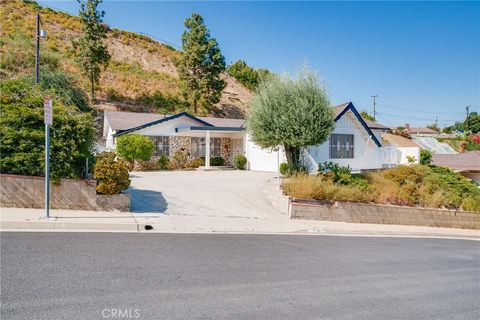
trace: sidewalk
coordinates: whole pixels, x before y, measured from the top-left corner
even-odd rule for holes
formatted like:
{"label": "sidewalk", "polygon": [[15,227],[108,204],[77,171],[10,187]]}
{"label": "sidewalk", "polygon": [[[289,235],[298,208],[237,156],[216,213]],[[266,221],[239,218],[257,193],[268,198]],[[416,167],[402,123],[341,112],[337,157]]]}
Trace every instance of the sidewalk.
{"label": "sidewalk", "polygon": [[[44,209],[0,208],[0,231],[7,231],[82,232],[129,232],[162,233],[238,233],[261,234],[295,234],[328,235],[373,236],[428,237],[480,240],[480,230],[407,226],[397,225],[363,224],[321,221],[297,220],[291,220],[282,216],[276,218],[214,217],[183,215],[144,214],[139,214],[120,212],[108,212],[69,210],[51,210],[51,219],[44,218]],[[153,230],[146,230],[145,226],[151,226]]]}

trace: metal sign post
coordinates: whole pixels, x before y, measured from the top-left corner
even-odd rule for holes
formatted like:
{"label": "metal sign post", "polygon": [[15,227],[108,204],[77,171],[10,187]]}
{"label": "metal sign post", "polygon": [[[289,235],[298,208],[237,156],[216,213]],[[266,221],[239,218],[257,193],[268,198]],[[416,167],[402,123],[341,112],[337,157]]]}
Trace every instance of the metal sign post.
{"label": "metal sign post", "polygon": [[45,134],[45,210],[46,218],[49,218],[49,211],[50,189],[50,131],[50,127],[53,123],[53,119],[52,100],[45,96],[44,101],[44,112]]}

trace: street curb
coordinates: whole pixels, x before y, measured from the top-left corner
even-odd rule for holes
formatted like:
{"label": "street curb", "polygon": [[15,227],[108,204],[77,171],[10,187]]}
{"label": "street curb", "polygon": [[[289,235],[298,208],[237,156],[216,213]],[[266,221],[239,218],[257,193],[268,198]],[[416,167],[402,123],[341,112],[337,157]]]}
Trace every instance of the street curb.
{"label": "street curb", "polygon": [[97,222],[93,223],[85,222],[70,222],[48,221],[18,221],[14,222],[10,221],[2,221],[0,224],[0,231],[4,232],[7,230],[12,231],[19,230],[40,231],[40,232],[47,231],[66,231],[64,232],[79,230],[89,230],[101,232],[139,232],[140,227],[138,223],[101,223]]}
{"label": "street curb", "polygon": [[[54,222],[21,222],[9,223],[2,222],[0,226],[0,232],[64,232],[125,233],[160,234],[173,234],[222,235],[279,235],[302,236],[328,236],[351,237],[391,238],[415,238],[436,239],[461,240],[480,241],[480,236],[457,235],[449,234],[437,234],[398,232],[377,232],[341,231],[330,231],[314,232],[302,230],[303,231],[281,232],[251,231],[179,231],[153,230],[149,231],[145,230],[145,224],[104,224],[96,224],[92,227],[92,223],[60,223],[61,227],[57,226],[50,228],[47,227]],[[109,229],[105,228],[105,225],[109,225]]]}

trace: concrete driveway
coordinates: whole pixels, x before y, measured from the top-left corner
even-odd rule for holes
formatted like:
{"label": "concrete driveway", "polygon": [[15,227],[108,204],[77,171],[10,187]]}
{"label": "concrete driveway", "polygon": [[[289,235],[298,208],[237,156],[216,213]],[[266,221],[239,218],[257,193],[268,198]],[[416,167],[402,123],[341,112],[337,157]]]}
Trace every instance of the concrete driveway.
{"label": "concrete driveway", "polygon": [[132,172],[131,177],[131,187],[129,191],[132,196],[132,211],[138,215],[152,213],[173,216],[215,217],[230,218],[270,218],[283,216],[273,209],[267,201],[263,194],[263,189],[267,180],[275,176],[275,174],[262,172],[246,171],[163,171],[161,172]]}

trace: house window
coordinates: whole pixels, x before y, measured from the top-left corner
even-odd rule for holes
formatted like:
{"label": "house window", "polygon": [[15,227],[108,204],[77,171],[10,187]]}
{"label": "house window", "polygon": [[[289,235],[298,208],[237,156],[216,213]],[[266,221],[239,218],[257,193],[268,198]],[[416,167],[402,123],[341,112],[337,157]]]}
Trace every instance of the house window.
{"label": "house window", "polygon": [[155,146],[154,154],[155,156],[159,156],[163,154],[169,156],[170,154],[170,148],[169,137],[167,136],[156,136],[158,137],[153,137],[153,141]]}
{"label": "house window", "polygon": [[[191,137],[191,156],[194,157],[205,157],[206,152],[205,139],[206,138],[195,137]],[[220,148],[221,150],[220,138],[210,138],[210,155],[213,156],[220,156],[221,154]]]}
{"label": "house window", "polygon": [[330,139],[330,158],[334,159],[335,158],[354,158],[354,135],[348,134],[331,134]]}

